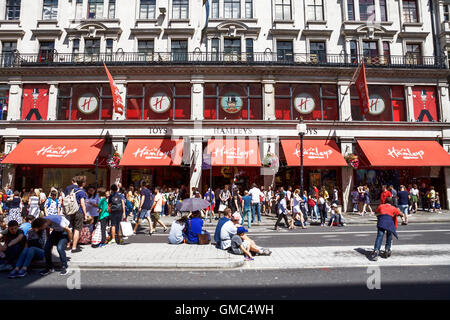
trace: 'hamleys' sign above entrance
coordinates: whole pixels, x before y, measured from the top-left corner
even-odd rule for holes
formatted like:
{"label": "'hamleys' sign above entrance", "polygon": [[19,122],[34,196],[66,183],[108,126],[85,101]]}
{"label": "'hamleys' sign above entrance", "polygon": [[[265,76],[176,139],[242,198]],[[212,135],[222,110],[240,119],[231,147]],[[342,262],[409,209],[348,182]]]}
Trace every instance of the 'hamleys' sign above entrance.
{"label": "'hamleys' sign above entrance", "polygon": [[120,162],[120,166],[170,166],[174,165],[177,166],[181,165],[184,142],[184,139],[177,139],[173,140],[169,139],[131,139],[127,145],[123,156]]}
{"label": "'hamleys' sign above entrance", "polygon": [[395,159],[400,158],[407,160],[418,160],[418,159],[422,160],[425,153],[423,150],[411,151],[411,149],[409,148],[404,148],[398,149],[394,147],[388,149],[388,155],[393,158]]}
{"label": "'hamleys' sign above entrance", "polygon": [[133,151],[133,155],[135,158],[139,157],[147,159],[156,159],[160,160],[163,159],[167,159],[175,150],[173,149],[169,151],[162,151],[160,147],[156,148],[157,147],[149,148],[146,146],[142,147],[144,148],[138,148],[134,153]]}
{"label": "'hamleys' sign above entrance", "polygon": [[50,158],[66,158],[70,155],[75,153],[79,150],[76,148],[68,148],[65,146],[58,146],[48,145],[50,146],[45,146],[40,149],[36,152],[37,156],[40,156]]}
{"label": "'hamleys' sign above entrance", "polygon": [[224,146],[220,148],[218,147],[214,148],[216,149],[212,153],[214,157],[222,157],[224,156],[224,154],[227,159],[247,159],[254,154],[254,150],[243,150],[238,147],[237,148],[231,147],[232,148],[227,148]]}
{"label": "'hamleys' sign above entrance", "polygon": [[260,156],[258,142],[256,139],[210,139],[208,142],[207,153],[211,155],[211,160],[212,166],[244,166],[257,167],[261,166]]}
{"label": "'hamleys' sign above entrance", "polygon": [[[326,140],[304,139],[303,144],[303,166],[328,167],[334,166],[336,167],[348,165],[347,164],[334,140]],[[301,158],[301,152],[300,141],[297,139],[288,139],[284,140],[280,140],[286,160],[288,166],[300,166]]]}
{"label": "'hamleys' sign above entrance", "polygon": [[[304,148],[304,152],[303,153],[304,157],[308,158],[309,159],[329,159],[333,152],[331,149],[323,150],[319,150],[319,148],[317,147],[311,147],[307,148]],[[296,149],[294,153],[299,159],[301,154],[300,149]]]}

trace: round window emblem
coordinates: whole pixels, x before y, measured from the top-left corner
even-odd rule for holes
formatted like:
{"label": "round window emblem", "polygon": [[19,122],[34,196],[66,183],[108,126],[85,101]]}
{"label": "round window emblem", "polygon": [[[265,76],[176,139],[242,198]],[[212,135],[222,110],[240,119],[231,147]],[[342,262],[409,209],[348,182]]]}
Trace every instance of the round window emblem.
{"label": "round window emblem", "polygon": [[150,106],[153,111],[157,113],[162,113],[166,112],[170,109],[171,103],[169,96],[165,93],[161,92],[158,92],[153,95],[150,100]]}
{"label": "round window emblem", "polygon": [[221,102],[221,106],[222,108],[225,112],[233,114],[238,112],[242,109],[243,103],[242,99],[241,98],[238,94],[233,92],[229,92],[222,97]]}
{"label": "round window emblem", "polygon": [[315,108],[315,103],[314,99],[311,95],[306,93],[302,93],[302,94],[297,95],[294,101],[295,107],[298,112],[302,114],[310,114]]}
{"label": "round window emblem", "polygon": [[97,97],[90,93],[86,93],[79,97],[78,102],[78,107],[79,111],[85,114],[91,114],[95,112],[98,108],[98,101]]}
{"label": "round window emblem", "polygon": [[385,109],[385,103],[383,99],[380,95],[374,94],[369,97],[369,114],[374,115],[379,115],[383,113]]}

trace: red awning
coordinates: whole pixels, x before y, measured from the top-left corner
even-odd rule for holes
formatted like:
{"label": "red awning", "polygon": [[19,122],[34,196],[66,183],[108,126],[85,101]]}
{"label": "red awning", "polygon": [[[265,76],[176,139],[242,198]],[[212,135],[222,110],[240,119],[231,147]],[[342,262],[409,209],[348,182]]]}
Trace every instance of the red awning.
{"label": "red awning", "polygon": [[[303,156],[304,166],[314,166],[318,167],[325,166],[347,166],[347,164],[334,140],[305,140],[303,142]],[[282,145],[288,166],[300,166],[300,141],[298,140],[281,140]]]}
{"label": "red awning", "polygon": [[245,140],[241,139],[210,139],[208,142],[207,152],[212,154],[211,159],[212,166],[237,166],[256,167],[260,167],[261,165],[259,150],[258,141],[254,139]]}
{"label": "red awning", "polygon": [[450,166],[450,156],[437,141],[410,141],[388,140],[358,140],[358,144],[367,158],[371,166],[391,166],[395,167],[416,166]]}
{"label": "red awning", "polygon": [[177,166],[181,165],[183,152],[184,140],[180,139],[170,140],[172,139],[131,139],[128,143],[123,156],[120,162],[120,166]]}
{"label": "red awning", "polygon": [[17,146],[1,163],[22,164],[45,165],[93,165],[105,141],[104,139],[23,139]]}

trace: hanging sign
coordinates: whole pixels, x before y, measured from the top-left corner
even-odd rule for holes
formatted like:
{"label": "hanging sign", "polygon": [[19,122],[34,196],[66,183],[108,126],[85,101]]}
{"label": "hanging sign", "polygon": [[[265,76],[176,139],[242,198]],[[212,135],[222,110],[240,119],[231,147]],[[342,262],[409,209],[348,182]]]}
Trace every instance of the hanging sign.
{"label": "hanging sign", "polygon": [[385,110],[385,103],[383,99],[380,95],[374,94],[372,95],[370,95],[369,102],[369,109],[368,113],[372,115],[378,115],[382,114]]}
{"label": "hanging sign", "polygon": [[150,106],[152,110],[153,111],[157,113],[162,113],[166,112],[170,109],[171,105],[171,102],[169,97],[166,93],[160,92],[158,92],[153,95],[150,100]]}
{"label": "hanging sign", "polygon": [[315,103],[314,99],[310,94],[306,93],[302,93],[298,95],[297,95],[294,100],[294,105],[297,111],[302,114],[310,114],[315,108]]}
{"label": "hanging sign", "polygon": [[78,100],[78,110],[84,114],[91,114],[95,112],[98,108],[98,100],[96,96],[95,96],[91,93],[88,93],[81,95]]}

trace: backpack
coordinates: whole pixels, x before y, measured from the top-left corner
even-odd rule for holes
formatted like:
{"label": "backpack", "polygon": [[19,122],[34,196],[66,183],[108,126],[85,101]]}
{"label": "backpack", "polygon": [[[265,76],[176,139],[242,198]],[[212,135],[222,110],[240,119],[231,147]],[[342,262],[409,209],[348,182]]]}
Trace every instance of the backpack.
{"label": "backpack", "polygon": [[67,195],[63,198],[62,209],[63,214],[67,216],[75,214],[79,211],[79,207],[78,203],[76,199],[76,193],[80,192],[82,190],[79,190],[75,192],[72,190],[70,194]]}
{"label": "backpack", "polygon": [[116,211],[115,212],[119,211],[123,211],[122,202],[122,198],[119,193],[116,193],[110,197],[110,212]]}

